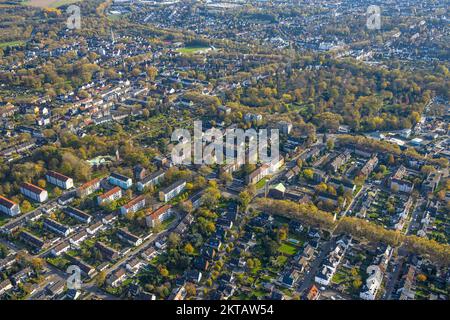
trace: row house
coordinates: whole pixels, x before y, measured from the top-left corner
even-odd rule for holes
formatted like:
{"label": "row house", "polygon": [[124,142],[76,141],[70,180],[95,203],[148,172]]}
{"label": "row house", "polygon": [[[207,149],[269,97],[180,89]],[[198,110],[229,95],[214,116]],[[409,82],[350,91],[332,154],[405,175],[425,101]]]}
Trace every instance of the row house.
{"label": "row house", "polygon": [[93,235],[94,235],[105,228],[104,224],[100,221],[99,221],[94,224],[90,225],[86,230],[88,234]]}
{"label": "row house", "polygon": [[58,245],[51,250],[51,254],[55,257],[57,257],[66,252],[69,250],[70,250],[70,243],[68,242],[62,242],[62,243]]}
{"label": "row house", "polygon": [[18,107],[15,106],[9,103],[8,103],[5,105],[0,107],[0,118],[6,118],[13,117],[16,112],[18,111]]}
{"label": "row house", "polygon": [[21,186],[20,190],[23,195],[34,201],[42,203],[48,200],[48,192],[45,190],[41,188],[30,183],[26,183]]}
{"label": "row house", "polygon": [[81,271],[81,274],[91,279],[95,276],[97,272],[96,272],[95,268],[85,262],[77,257],[67,256],[70,261],[70,263],[79,267]]}
{"label": "row house", "polygon": [[43,226],[48,230],[53,232],[61,236],[67,237],[69,234],[73,232],[73,229],[70,227],[62,224],[56,221],[49,218],[45,218],[43,222]]}
{"label": "row house", "polygon": [[15,255],[9,255],[4,258],[5,259],[0,259],[0,271],[4,272],[3,271],[11,269],[14,264],[16,263],[16,259]]}
{"label": "row house", "polygon": [[114,249],[109,247],[101,242],[96,242],[95,247],[95,248],[99,250],[103,257],[111,261],[116,260],[119,256],[119,252]]}
{"label": "row house", "polygon": [[90,223],[92,220],[92,216],[78,209],[71,207],[67,207],[63,209],[63,212],[69,216],[77,220],[82,223]]}
{"label": "row house", "polygon": [[111,214],[108,215],[102,218],[102,220],[103,224],[108,225],[112,224],[112,223],[118,219],[117,215]]}
{"label": "row house", "polygon": [[74,236],[70,238],[70,242],[74,247],[79,248],[80,244],[85,241],[88,237],[88,233],[84,230]]}
{"label": "row house", "polygon": [[45,244],[44,240],[38,237],[37,237],[30,233],[26,231],[22,231],[20,234],[19,238],[26,243],[30,245],[36,249],[40,250],[41,249],[45,246]]}
{"label": "row house", "polygon": [[142,245],[142,238],[139,237],[131,233],[127,230],[123,229],[119,229],[116,234],[118,237],[118,238],[127,243],[133,246],[139,246],[141,243]]}
{"label": "row house", "polygon": [[13,288],[13,286],[10,280],[9,279],[3,280],[5,281],[0,282],[0,296],[7,292]]}
{"label": "row house", "polygon": [[46,179],[49,183],[57,186],[65,190],[67,190],[73,188],[74,184],[73,183],[73,179],[57,172],[53,171],[48,171],[46,175]]}

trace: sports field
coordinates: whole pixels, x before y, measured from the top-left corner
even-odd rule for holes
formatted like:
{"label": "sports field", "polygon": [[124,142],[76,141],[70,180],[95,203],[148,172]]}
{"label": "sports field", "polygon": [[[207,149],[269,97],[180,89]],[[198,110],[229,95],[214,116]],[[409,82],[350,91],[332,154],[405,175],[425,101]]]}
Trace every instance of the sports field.
{"label": "sports field", "polygon": [[66,5],[77,2],[81,1],[79,0],[28,0],[23,3],[23,4],[37,7],[46,8],[57,8],[61,6]]}

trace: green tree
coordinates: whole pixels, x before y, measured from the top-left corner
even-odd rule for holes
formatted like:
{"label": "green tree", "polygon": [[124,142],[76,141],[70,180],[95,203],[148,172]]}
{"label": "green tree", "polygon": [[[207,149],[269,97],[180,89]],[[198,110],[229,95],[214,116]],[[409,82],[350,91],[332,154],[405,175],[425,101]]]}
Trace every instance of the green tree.
{"label": "green tree", "polygon": [[251,200],[251,196],[248,191],[245,190],[241,192],[240,191],[239,198],[240,203],[244,209],[245,210],[249,204]]}
{"label": "green tree", "polygon": [[187,243],[184,248],[184,251],[188,254],[190,255],[194,253],[194,247],[189,243]]}

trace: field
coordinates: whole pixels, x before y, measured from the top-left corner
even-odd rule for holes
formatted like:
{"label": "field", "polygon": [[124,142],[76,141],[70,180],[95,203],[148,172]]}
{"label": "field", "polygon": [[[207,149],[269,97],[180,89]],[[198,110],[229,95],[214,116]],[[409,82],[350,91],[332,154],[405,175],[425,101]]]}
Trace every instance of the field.
{"label": "field", "polygon": [[57,8],[61,6],[66,5],[77,2],[81,1],[79,0],[28,0],[24,2],[24,5],[28,5],[37,7],[46,8]]}
{"label": "field", "polygon": [[0,48],[12,47],[16,46],[20,46],[24,44],[26,42],[22,41],[13,41],[9,42],[6,42],[0,43]]}
{"label": "field", "polygon": [[177,51],[184,54],[191,54],[202,53],[207,51],[211,48],[207,47],[197,47],[192,46],[190,47],[179,48]]}

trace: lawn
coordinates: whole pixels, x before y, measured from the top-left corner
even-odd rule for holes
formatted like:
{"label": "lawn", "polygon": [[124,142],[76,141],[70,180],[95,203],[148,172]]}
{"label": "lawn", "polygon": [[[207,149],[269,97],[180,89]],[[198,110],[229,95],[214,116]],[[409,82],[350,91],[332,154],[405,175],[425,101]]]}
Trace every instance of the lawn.
{"label": "lawn", "polygon": [[266,178],[261,179],[260,181],[255,184],[257,185],[255,185],[257,189],[259,189],[263,188],[269,179],[269,178],[266,177]]}
{"label": "lawn", "polygon": [[66,268],[70,263],[70,261],[69,260],[64,258],[65,257],[48,257],[47,260],[47,262],[51,264],[57,268],[61,270],[65,270]]}
{"label": "lawn", "polygon": [[278,251],[284,254],[289,255],[293,255],[295,254],[297,250],[295,246],[287,244],[288,243],[284,243],[279,247]]}

